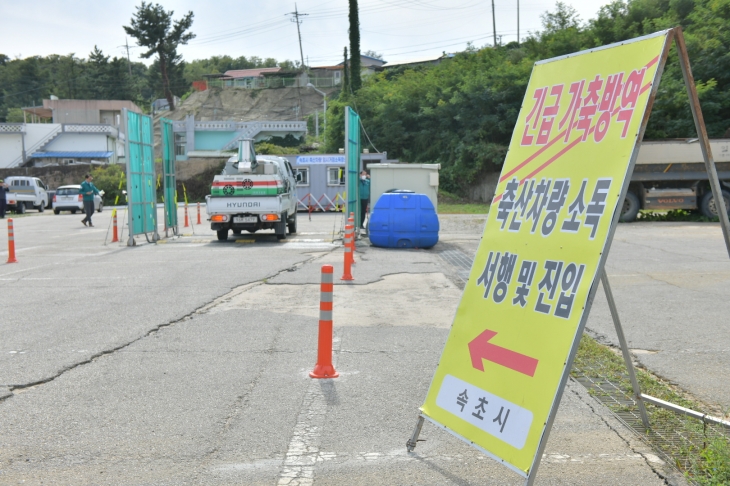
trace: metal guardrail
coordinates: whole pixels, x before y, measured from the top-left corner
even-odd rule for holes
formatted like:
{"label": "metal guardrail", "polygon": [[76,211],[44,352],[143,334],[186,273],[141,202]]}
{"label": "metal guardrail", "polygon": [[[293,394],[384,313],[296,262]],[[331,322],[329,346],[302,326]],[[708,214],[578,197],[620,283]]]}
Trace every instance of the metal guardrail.
{"label": "metal guardrail", "polygon": [[241,127],[240,134],[228,143],[223,146],[221,150],[227,150],[236,147],[239,141],[246,138],[252,138],[262,131],[273,132],[306,132],[307,128],[307,123],[303,121],[295,121],[293,122],[258,122],[240,123]]}
{"label": "metal guardrail", "polygon": [[[257,129],[260,131],[306,131],[306,121],[282,121],[260,122],[262,121],[250,122],[220,121],[196,121],[194,125],[195,130],[208,131],[249,131]],[[185,121],[176,121],[172,123],[174,132],[181,132],[186,131],[187,127]]]}
{"label": "metal guardrail", "polygon": [[0,123],[0,133],[24,133],[24,128],[25,124],[21,123]]}
{"label": "metal guardrail", "polygon": [[209,80],[205,82],[208,88],[214,87],[219,88],[267,89],[272,89],[288,87],[289,88],[293,87],[306,88],[309,82],[317,88],[331,88],[341,86],[341,81],[333,78],[308,78],[304,79],[297,77],[286,78],[280,77],[258,77],[256,78],[246,78],[226,80]]}
{"label": "metal guardrail", "polygon": [[112,125],[102,124],[63,124],[62,127],[63,132],[68,133],[106,133],[118,138],[119,130]]}

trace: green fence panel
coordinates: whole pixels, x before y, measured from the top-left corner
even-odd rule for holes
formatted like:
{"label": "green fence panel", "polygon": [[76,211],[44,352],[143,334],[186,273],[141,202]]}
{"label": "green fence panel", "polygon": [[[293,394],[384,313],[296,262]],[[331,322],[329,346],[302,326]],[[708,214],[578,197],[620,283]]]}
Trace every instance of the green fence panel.
{"label": "green fence panel", "polygon": [[172,230],[173,234],[178,234],[178,221],[176,181],[176,174],[174,146],[174,134],[172,121],[163,117],[161,120],[162,152],[163,160],[162,166],[163,172],[163,191],[166,229]]}
{"label": "green fence panel", "polygon": [[345,116],[345,150],[347,169],[347,214],[354,213],[355,217],[355,228],[359,228],[360,222],[359,183],[360,159],[361,146],[360,137],[360,118],[358,114],[347,105]]}
{"label": "green fence panel", "polygon": [[123,113],[126,130],[125,144],[127,160],[127,187],[129,226],[129,246],[134,244],[133,235],[153,233],[153,240],[158,239],[157,230],[156,203],[157,203],[153,147],[153,129],[151,117],[129,111],[124,108]]}

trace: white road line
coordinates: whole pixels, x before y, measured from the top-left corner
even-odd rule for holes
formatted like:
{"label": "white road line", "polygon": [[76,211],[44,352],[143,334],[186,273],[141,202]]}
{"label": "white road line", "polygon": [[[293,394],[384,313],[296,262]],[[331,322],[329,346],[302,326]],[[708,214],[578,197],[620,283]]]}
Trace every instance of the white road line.
{"label": "white road line", "polygon": [[[314,482],[314,469],[317,462],[324,459],[320,451],[320,438],[327,411],[327,402],[324,392],[326,388],[335,386],[332,380],[310,379],[288,449],[280,471],[277,486],[312,486]],[[338,348],[341,343],[339,336],[334,336],[333,341],[333,347]],[[333,353],[333,364],[336,364],[337,353]],[[326,453],[327,459],[332,459],[335,455]]]}
{"label": "white road line", "polygon": [[326,410],[326,400],[322,391],[322,383],[316,379],[312,379],[307,390],[279,476],[277,486],[312,486],[314,481],[314,469],[319,453],[320,433],[325,420]]}

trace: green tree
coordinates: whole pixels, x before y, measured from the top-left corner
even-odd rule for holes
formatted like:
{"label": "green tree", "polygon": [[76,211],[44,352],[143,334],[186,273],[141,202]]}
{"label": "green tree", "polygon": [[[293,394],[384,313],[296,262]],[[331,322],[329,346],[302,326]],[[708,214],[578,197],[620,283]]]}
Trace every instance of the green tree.
{"label": "green tree", "polygon": [[185,64],[177,53],[174,51],[168,53],[167,58],[168,61],[166,70],[167,78],[163,77],[159,60],[156,58],[151,66],[148,78],[148,85],[155,97],[167,98],[168,93],[177,96],[181,96],[188,91],[190,84],[185,79],[184,74]]}
{"label": "green tree", "polygon": [[91,99],[109,99],[107,93],[110,83],[109,72],[109,56],[105,56],[101,50],[95,45],[93,50],[89,55],[86,70],[86,80],[88,92]]}
{"label": "green tree", "polygon": [[384,56],[383,55],[373,50],[366,50],[363,54],[363,55],[377,59],[381,60],[381,62],[384,58]]}
{"label": "green tree", "polygon": [[[126,199],[122,192],[126,188],[125,180],[125,172],[122,165],[117,164],[111,164],[92,168],[91,174],[94,178],[94,183],[97,188],[105,192],[103,199],[105,205],[122,204],[126,204]],[[120,189],[120,182],[123,187]]]}
{"label": "green tree", "polygon": [[106,92],[107,99],[118,100],[134,100],[134,95],[132,89],[132,79],[130,79],[128,62],[126,58],[121,58],[115,57],[108,63],[107,74],[109,82]]}
{"label": "green tree", "polygon": [[[78,58],[74,54],[62,55],[53,54],[45,57],[35,56],[23,59],[11,59],[0,54],[0,121],[7,121],[9,110],[40,104],[42,100],[54,95],[62,99],[130,99],[144,107],[143,101],[151,97],[152,91],[147,86],[148,68],[141,62],[131,64],[132,76],[130,80],[128,62],[126,58],[116,58],[111,59],[96,48],[90,53],[89,59]],[[19,111],[12,111],[12,119],[17,120]]]}
{"label": "green tree", "polygon": [[350,71],[348,61],[348,51],[346,46],[344,49],[343,75],[343,84],[342,89],[340,93],[340,99],[345,99],[349,96],[351,91],[350,84]]}
{"label": "green tree", "polygon": [[130,22],[131,26],[124,26],[126,33],[136,39],[139,45],[149,49],[141,54],[141,58],[149,58],[155,54],[159,69],[163,91],[171,110],[175,109],[171,81],[171,71],[175,72],[176,68],[180,71],[185,68],[180,66],[180,58],[177,53],[178,46],[187,44],[196,35],[188,31],[192,25],[194,12],[190,11],[180,19],[173,22],[172,18],[174,11],[165,11],[161,5],[142,2]]}
{"label": "green tree", "polygon": [[[242,56],[235,58],[225,55],[223,56],[214,56],[210,58],[192,61],[185,64],[184,75],[185,79],[188,84],[203,79],[203,75],[208,74],[222,74],[229,70],[248,69],[267,67],[284,67],[276,59],[270,58],[263,59],[257,56],[246,57]],[[284,61],[284,63],[291,63],[291,61]]]}
{"label": "green tree", "polygon": [[349,0],[349,29],[350,51],[350,73],[351,77],[350,84],[350,90],[354,93],[358,91],[362,86],[361,71],[360,42],[359,19],[358,4],[357,0]]}

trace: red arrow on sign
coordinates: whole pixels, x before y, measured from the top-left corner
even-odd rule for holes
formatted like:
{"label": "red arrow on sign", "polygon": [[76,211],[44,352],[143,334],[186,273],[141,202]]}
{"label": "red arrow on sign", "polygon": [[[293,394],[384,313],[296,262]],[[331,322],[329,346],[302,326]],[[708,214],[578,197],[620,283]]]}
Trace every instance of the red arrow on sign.
{"label": "red arrow on sign", "polygon": [[539,360],[496,345],[489,342],[498,333],[487,329],[474,339],[468,345],[473,367],[481,371],[484,371],[483,359],[490,361],[523,374],[533,377]]}

